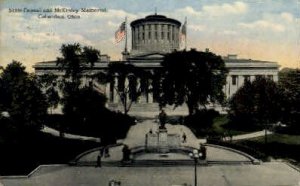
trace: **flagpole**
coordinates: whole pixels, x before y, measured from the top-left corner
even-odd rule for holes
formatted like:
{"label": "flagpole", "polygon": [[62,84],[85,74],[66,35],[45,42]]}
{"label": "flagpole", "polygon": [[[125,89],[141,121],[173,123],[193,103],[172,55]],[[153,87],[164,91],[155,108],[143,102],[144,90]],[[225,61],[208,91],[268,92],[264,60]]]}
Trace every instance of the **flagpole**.
{"label": "flagpole", "polygon": [[185,17],[185,33],[186,31],[185,38],[185,51],[187,48],[187,17]]}
{"label": "flagpole", "polygon": [[127,15],[125,18],[125,47],[124,52],[128,53],[127,52]]}

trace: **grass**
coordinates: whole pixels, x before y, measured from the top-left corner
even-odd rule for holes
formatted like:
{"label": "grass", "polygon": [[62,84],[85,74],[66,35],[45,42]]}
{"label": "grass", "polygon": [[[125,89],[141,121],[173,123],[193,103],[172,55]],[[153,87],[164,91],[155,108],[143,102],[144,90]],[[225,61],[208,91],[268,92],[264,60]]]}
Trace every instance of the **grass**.
{"label": "grass", "polygon": [[[292,145],[290,144],[295,145],[299,145],[300,147],[300,135],[296,135],[280,134],[272,134],[274,135],[269,135],[267,139],[269,143],[274,143],[274,142],[283,144]],[[264,143],[264,137],[258,137],[260,138],[255,138],[252,140],[259,142]]]}
{"label": "grass", "polygon": [[14,142],[10,141],[1,142],[0,147],[1,151],[0,156],[0,175],[26,175],[39,165],[44,164],[66,164],[74,158],[79,154],[85,151],[99,146],[99,144],[94,142],[84,141],[65,139],[59,137],[55,137],[47,134],[39,133],[34,133],[29,135],[21,137]]}
{"label": "grass", "polygon": [[[222,143],[222,145],[238,149],[247,153],[259,159],[267,160],[269,156],[270,157],[289,160],[300,162],[300,135],[296,135],[284,134],[274,133],[276,134],[268,135],[267,140],[267,144],[265,144],[265,138],[264,136],[247,140],[233,142],[231,143],[226,142],[214,141],[211,143]],[[214,119],[212,129],[215,133],[220,134],[228,133],[229,131],[233,135],[245,134],[250,132],[255,131],[261,130],[261,128],[257,127],[243,129],[243,126],[237,126],[231,125],[227,115],[220,115]]]}
{"label": "grass", "polygon": [[251,148],[254,148],[261,153],[263,153],[267,156],[269,156],[277,159],[281,159],[294,160],[298,162],[300,162],[300,136],[298,135],[276,134],[271,134],[273,135],[268,135],[267,140],[267,144],[265,144],[265,139],[264,137],[260,137],[252,139],[236,142],[234,143]]}
{"label": "grass", "polygon": [[216,133],[220,135],[225,134],[231,133],[233,135],[238,135],[247,133],[246,131],[238,130],[231,126],[229,124],[230,121],[227,115],[220,115],[213,119],[213,121],[212,130]]}

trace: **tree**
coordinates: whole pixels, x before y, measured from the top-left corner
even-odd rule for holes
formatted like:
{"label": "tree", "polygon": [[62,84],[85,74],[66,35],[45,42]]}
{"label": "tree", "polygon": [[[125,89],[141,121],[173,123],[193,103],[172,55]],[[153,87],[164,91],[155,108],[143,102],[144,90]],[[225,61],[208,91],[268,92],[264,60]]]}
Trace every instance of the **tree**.
{"label": "tree", "polygon": [[[57,58],[57,65],[61,70],[65,71],[65,78],[62,83],[62,87],[63,97],[62,101],[64,105],[75,104],[74,101],[79,93],[80,89],[81,82],[81,78],[85,69],[92,69],[95,62],[99,60],[100,53],[101,52],[91,47],[83,47],[78,43],[73,44],[63,44],[60,49],[62,56]],[[69,109],[63,109],[64,112]],[[53,94],[53,91],[48,92]]]}
{"label": "tree", "polygon": [[239,89],[232,98],[229,103],[230,105],[230,118],[232,122],[239,123],[243,123],[250,124],[247,126],[260,125],[261,127],[265,127],[269,124],[277,121],[280,119],[281,111],[281,102],[282,96],[281,92],[279,88],[275,82],[269,79],[263,77],[259,77],[252,82],[248,82],[250,81],[245,82],[244,86]]}
{"label": "tree", "polygon": [[84,123],[88,123],[87,121],[94,117],[99,117],[99,113],[105,108],[106,98],[103,94],[101,94],[96,91],[91,87],[83,87],[73,95],[69,95],[64,98],[65,100],[65,104],[63,110],[63,111],[68,118],[74,122],[83,124]]}
{"label": "tree", "polygon": [[55,109],[58,105],[60,101],[60,99],[58,91],[58,78],[56,75],[52,74],[45,74],[43,75],[42,75],[37,78],[37,82],[40,88],[44,93],[46,97],[51,110],[51,115],[54,108]]}
{"label": "tree", "polygon": [[[75,125],[84,125],[92,122],[94,117],[95,116],[99,116],[99,110],[103,109],[106,101],[105,96],[97,91],[93,90],[93,86],[87,87],[82,85],[81,80],[84,75],[92,80],[94,77],[94,75],[85,73],[89,70],[92,70],[95,62],[99,61],[100,51],[88,46],[83,47],[78,43],[73,44],[63,44],[60,49],[62,56],[57,58],[57,65],[61,70],[65,72],[64,78],[61,83],[60,87],[63,95],[61,101],[63,105],[63,109],[62,110],[67,123],[71,123],[74,125],[69,127],[77,128]],[[61,132],[65,131],[67,126],[62,126],[61,124],[60,128]],[[55,95],[50,88],[49,93],[51,95]]]}
{"label": "tree", "polygon": [[75,43],[73,44],[63,44],[60,49],[62,56],[57,58],[57,66],[59,66],[61,70],[65,71],[65,76],[66,78],[70,78],[71,82],[75,83],[76,82],[80,84],[80,78],[81,78],[83,74],[82,73],[85,68],[88,68],[88,63],[90,70],[94,65],[94,63],[98,61],[101,52],[89,46],[86,46],[82,48],[80,44],[79,43]]}
{"label": "tree", "polygon": [[[292,126],[295,126],[300,123],[300,69],[292,69],[284,68],[286,69],[282,69],[279,73],[279,79],[278,84],[283,93],[283,98],[281,108],[282,106],[283,110],[282,114],[283,118],[282,117],[283,122]],[[298,127],[299,129],[299,124]]]}
{"label": "tree", "polygon": [[254,117],[252,117],[256,114],[254,113],[255,103],[255,99],[254,101],[255,94],[253,86],[251,82],[247,80],[246,82],[245,80],[243,87],[238,90],[234,95],[229,102],[230,108],[229,115],[231,119],[235,123],[243,123],[248,126],[252,125],[254,122]]}
{"label": "tree", "polygon": [[21,130],[19,131],[30,129],[38,130],[42,127],[44,119],[47,113],[47,109],[48,105],[45,97],[37,85],[35,79],[36,77],[27,73],[24,66],[20,62],[14,61],[12,63],[8,64],[1,74],[0,89],[1,94],[0,101],[0,111],[7,111],[11,118],[13,125],[17,128]]}
{"label": "tree", "polygon": [[176,107],[185,103],[187,104],[190,115],[194,114],[200,107],[204,108],[209,103],[223,103],[225,96],[222,89],[225,84],[227,69],[225,68],[225,64],[221,57],[209,52],[200,52],[195,50],[187,51],[176,51],[165,56],[162,66],[161,80],[158,84],[160,87],[160,101],[161,106],[165,106],[166,104],[173,105]]}

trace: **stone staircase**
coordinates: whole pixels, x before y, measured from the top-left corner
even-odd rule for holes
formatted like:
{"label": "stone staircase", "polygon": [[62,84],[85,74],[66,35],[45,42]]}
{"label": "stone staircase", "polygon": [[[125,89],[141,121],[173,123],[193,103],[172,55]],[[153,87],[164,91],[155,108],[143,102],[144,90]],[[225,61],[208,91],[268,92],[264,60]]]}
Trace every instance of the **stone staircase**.
{"label": "stone staircase", "polygon": [[[157,117],[160,111],[159,112],[159,107],[158,103],[133,103],[130,109],[129,114],[135,116],[143,116],[147,117],[147,116],[152,118]],[[173,106],[167,106],[163,108],[167,114],[168,115],[186,115],[188,114],[188,110],[186,106],[180,106],[175,109],[174,108]],[[120,103],[108,103],[107,107],[112,110],[117,111],[121,111],[122,113],[124,109],[122,104]]]}
{"label": "stone staircase", "polygon": [[[194,164],[194,160],[190,159],[192,160],[135,160],[128,162],[116,161],[102,162],[101,165],[107,167],[153,167],[180,166],[193,166]],[[249,161],[225,161],[203,160],[199,160],[197,164],[199,166],[220,165],[235,165],[254,164],[253,162]],[[79,162],[75,165],[77,166],[96,166],[96,161],[89,161],[87,162]]]}

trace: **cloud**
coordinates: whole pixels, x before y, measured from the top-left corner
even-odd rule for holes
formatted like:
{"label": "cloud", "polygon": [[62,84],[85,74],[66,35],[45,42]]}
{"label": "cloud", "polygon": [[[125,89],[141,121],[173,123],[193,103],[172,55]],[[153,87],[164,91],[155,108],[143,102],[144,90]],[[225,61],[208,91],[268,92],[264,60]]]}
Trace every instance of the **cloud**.
{"label": "cloud", "polygon": [[61,40],[61,38],[59,36],[55,35],[51,35],[48,33],[16,33],[18,34],[14,34],[14,36],[17,40],[22,41],[28,43],[34,43],[34,44],[47,42],[51,41],[51,43],[56,42],[62,41]]}
{"label": "cloud", "polygon": [[237,35],[237,32],[232,30],[224,30],[223,33],[225,35]]}
{"label": "cloud", "polygon": [[206,26],[202,25],[195,25],[191,24],[193,25],[188,25],[188,28],[194,31],[204,31],[206,28]]}
{"label": "cloud", "polygon": [[201,10],[197,10],[193,7],[189,6],[187,6],[184,8],[179,9],[176,11],[180,14],[188,15],[192,17],[194,16],[196,17],[217,16],[236,15],[245,14],[248,10],[248,6],[246,3],[237,1],[231,4],[227,3],[222,4],[204,5],[202,9]]}
{"label": "cloud", "polygon": [[180,14],[187,15],[188,15],[192,17],[193,16],[197,16],[195,17],[200,16],[201,16],[204,14],[200,11],[198,11],[193,8],[194,7],[187,6],[184,8],[178,9],[177,11],[180,16]]}
{"label": "cloud", "polygon": [[292,14],[290,13],[284,12],[279,15],[285,20],[289,22],[293,22],[294,18]]}
{"label": "cloud", "polygon": [[276,23],[264,20],[260,20],[250,23],[239,23],[239,26],[249,29],[253,29],[258,30],[256,29],[263,30],[271,30],[277,32],[283,32],[285,31],[285,27],[283,25]]}
{"label": "cloud", "polygon": [[235,15],[242,14],[246,13],[248,9],[248,5],[246,3],[242,2],[235,2],[232,4],[225,3],[221,5],[213,4],[215,5],[209,5],[203,6],[203,12],[209,15],[214,16],[233,15],[231,14]]}

